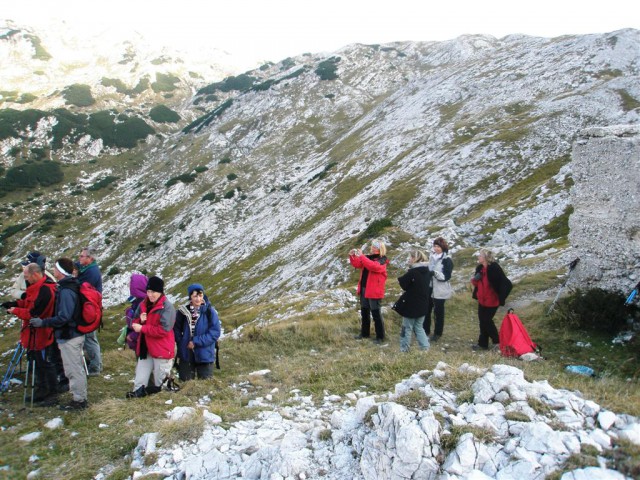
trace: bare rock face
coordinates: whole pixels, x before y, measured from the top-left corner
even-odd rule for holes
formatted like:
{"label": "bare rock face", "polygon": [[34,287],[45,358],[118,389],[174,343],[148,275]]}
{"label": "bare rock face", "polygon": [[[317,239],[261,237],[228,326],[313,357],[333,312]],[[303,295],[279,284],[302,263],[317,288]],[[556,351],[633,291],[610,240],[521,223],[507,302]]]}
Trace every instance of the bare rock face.
{"label": "bare rock face", "polygon": [[569,239],[580,260],[572,279],[573,285],[589,286],[622,291],[633,288],[640,277],[640,216],[638,210],[640,203],[640,125],[619,125],[607,127],[583,129],[573,148],[572,167],[574,183],[571,194],[574,211],[569,220],[570,233]]}

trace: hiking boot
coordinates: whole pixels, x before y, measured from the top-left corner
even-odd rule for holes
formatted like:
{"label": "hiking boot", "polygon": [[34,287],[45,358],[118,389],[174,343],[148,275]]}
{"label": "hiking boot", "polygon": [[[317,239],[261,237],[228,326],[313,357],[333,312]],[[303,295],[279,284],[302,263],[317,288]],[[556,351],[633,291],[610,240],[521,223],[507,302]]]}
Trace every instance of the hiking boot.
{"label": "hiking boot", "polygon": [[435,334],[428,338],[432,342],[438,342],[441,336],[439,335],[435,335]]}
{"label": "hiking boot", "polygon": [[59,406],[60,410],[67,411],[72,411],[83,410],[87,408],[88,404],[87,400],[78,401],[74,400],[72,400],[72,401],[65,405],[61,405]]}
{"label": "hiking boot", "polygon": [[126,397],[127,399],[134,398],[141,398],[147,396],[147,392],[145,386],[143,385],[136,390],[134,391],[127,392]]}
{"label": "hiking boot", "polygon": [[43,400],[39,401],[35,401],[34,405],[38,406],[39,407],[50,407],[54,406],[58,404],[58,398],[57,393],[53,393],[44,398]]}
{"label": "hiking boot", "polygon": [[383,339],[376,338],[374,341],[374,343],[378,345],[382,345],[383,344],[385,340]]}
{"label": "hiking boot", "polygon": [[364,336],[361,334],[354,336],[354,339],[359,340],[371,338],[368,336]]}
{"label": "hiking boot", "polygon": [[149,395],[155,394],[159,393],[162,389],[162,387],[160,386],[150,385],[146,387],[146,394]]}
{"label": "hiking boot", "polygon": [[90,371],[88,374],[89,377],[95,377],[100,376],[100,371]]}
{"label": "hiking boot", "polygon": [[473,347],[471,347],[473,351],[487,351],[488,349],[488,347],[483,347],[477,344],[473,345],[471,346]]}

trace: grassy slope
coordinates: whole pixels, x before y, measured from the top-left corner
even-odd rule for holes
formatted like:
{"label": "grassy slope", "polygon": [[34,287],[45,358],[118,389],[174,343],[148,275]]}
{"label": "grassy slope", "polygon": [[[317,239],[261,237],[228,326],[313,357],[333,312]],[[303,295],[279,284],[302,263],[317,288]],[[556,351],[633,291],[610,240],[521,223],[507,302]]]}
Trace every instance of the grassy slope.
{"label": "grassy slope", "polygon": [[[203,427],[201,418],[186,422],[175,423],[165,420],[164,412],[176,406],[192,406],[206,394],[213,398],[209,409],[222,417],[225,425],[254,415],[255,411],[246,407],[249,398],[265,395],[277,387],[274,403],[285,402],[289,391],[298,388],[317,399],[325,391],[341,395],[357,389],[380,393],[393,390],[395,383],[420,370],[433,368],[441,360],[455,367],[465,362],[486,368],[495,363],[506,363],[522,368],[530,381],[547,379],[553,386],[581,391],[585,396],[614,411],[640,415],[640,395],[635,377],[637,368],[631,348],[610,345],[610,339],[552,329],[545,325],[546,304],[532,304],[517,311],[532,337],[544,347],[545,361],[530,363],[500,357],[498,353],[473,353],[469,348],[477,336],[476,304],[465,290],[449,301],[444,338],[425,354],[414,348],[408,355],[398,355],[399,317],[390,310],[386,316],[389,339],[388,346],[381,348],[368,341],[358,342],[352,339],[358,328],[358,312],[355,306],[344,314],[329,314],[321,310],[303,313],[307,300],[275,301],[267,306],[237,306],[228,311],[219,311],[226,329],[251,321],[258,316],[270,319],[285,312],[284,319],[265,328],[247,324],[241,340],[225,339],[221,344],[221,369],[211,381],[188,382],[178,393],[165,392],[142,400],[125,400],[124,395],[131,387],[135,362],[133,352],[117,350],[115,341],[121,321],[121,308],[107,312],[106,328],[99,334],[104,353],[105,377],[89,378],[90,407],[86,412],[61,414],[57,409],[23,408],[21,387],[3,395],[0,412],[2,464],[10,465],[9,478],[23,478],[31,470],[40,467],[43,478],[90,478],[105,464],[117,465],[110,478],[126,478],[129,474],[130,453],[142,433],[160,430],[165,444],[198,436]],[[554,275],[547,273],[515,286],[512,301],[527,298],[541,285],[551,287]],[[565,364],[591,364],[601,375],[596,379],[573,376],[563,371]],[[58,415],[64,416],[63,429],[49,431],[43,424]],[[18,332],[8,332],[0,340],[0,350],[9,350]],[[19,437],[34,431],[44,432],[41,437],[29,444],[18,441]],[[244,397],[231,385],[250,380],[249,395]],[[264,377],[248,377],[249,372],[269,368],[272,373]],[[398,292],[394,281],[390,281],[388,299],[394,299]],[[577,340],[592,343],[590,348],[575,347]],[[29,464],[30,455],[38,455],[39,461]],[[468,384],[450,387],[459,390],[470,388]],[[174,400],[171,407],[163,403],[170,398]],[[497,316],[500,320],[505,312],[501,309]]]}

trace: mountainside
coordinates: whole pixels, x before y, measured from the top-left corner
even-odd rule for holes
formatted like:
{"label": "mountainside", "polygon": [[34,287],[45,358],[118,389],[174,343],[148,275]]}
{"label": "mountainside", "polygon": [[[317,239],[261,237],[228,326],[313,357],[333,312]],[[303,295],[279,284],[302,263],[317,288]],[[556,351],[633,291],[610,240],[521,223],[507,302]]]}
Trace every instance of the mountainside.
{"label": "mountainside", "polygon": [[[2,227],[4,288],[15,275],[15,262],[35,247],[52,259],[63,254],[75,256],[81,245],[93,244],[100,250],[108,303],[118,303],[127,296],[126,286],[131,270],[144,270],[165,276],[171,292],[195,278],[207,284],[213,297],[224,305],[316,289],[323,290],[342,286],[351,273],[344,259],[348,250],[378,233],[390,244],[389,253],[395,267],[404,263],[403,249],[411,245],[427,246],[440,233],[452,243],[457,274],[466,280],[473,251],[481,245],[496,249],[514,277],[535,269],[557,269],[569,256],[567,239],[571,181],[570,156],[572,142],[584,127],[640,122],[640,31],[624,30],[603,35],[567,36],[558,38],[466,36],[445,42],[351,45],[327,57],[308,55],[288,59],[221,81],[214,71],[205,81],[189,82],[181,75],[172,93],[147,91],[134,103],[130,95],[104,85],[104,74],[97,72],[89,89],[96,103],[52,112],[63,104],[41,98],[25,103],[4,101],[0,115],[0,155],[6,169]],[[48,171],[64,174],[64,181],[40,177],[22,191],[6,187],[12,179],[46,163]],[[138,79],[160,73],[151,56],[135,58],[135,75],[124,78],[129,89]],[[171,123],[149,120],[148,108],[164,96],[169,110],[179,115]],[[12,41],[17,34],[6,33],[0,38],[3,51],[27,59],[25,41]],[[0,89],[22,100],[28,92],[16,80],[3,80]],[[25,62],[25,71],[37,63],[48,78],[61,70],[48,70],[50,60],[37,58]],[[56,88],[61,90],[78,81],[64,78]],[[102,59],[110,68],[122,54]],[[176,61],[162,75],[176,75]],[[141,136],[119,142],[134,129]],[[63,130],[60,118],[72,119]],[[131,120],[142,119],[150,131]]]}

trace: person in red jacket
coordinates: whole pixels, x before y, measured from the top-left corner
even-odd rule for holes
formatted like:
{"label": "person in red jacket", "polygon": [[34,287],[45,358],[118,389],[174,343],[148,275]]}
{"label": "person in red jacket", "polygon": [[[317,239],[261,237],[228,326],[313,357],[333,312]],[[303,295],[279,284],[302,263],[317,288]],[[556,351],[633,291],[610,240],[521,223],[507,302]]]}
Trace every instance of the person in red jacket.
{"label": "person in red jacket", "polygon": [[[126,398],[143,397],[150,393],[158,392],[166,378],[170,376],[175,354],[175,338],[173,329],[175,320],[175,309],[164,293],[164,281],[156,276],[151,276],[147,284],[147,298],[140,303],[134,315],[132,329],[139,334],[136,349],[137,361],[133,391],[127,393]],[[154,386],[147,386],[152,372],[154,377]]]}
{"label": "person in red jacket", "polygon": [[361,313],[361,332],[356,338],[361,339],[370,337],[370,320],[373,316],[376,335],[376,343],[381,344],[385,338],[385,332],[381,309],[381,301],[384,296],[387,277],[387,266],[389,262],[386,256],[386,246],[381,240],[375,239],[371,243],[369,255],[364,255],[361,249],[352,249],[349,254],[349,260],[352,266],[361,270],[360,276],[357,288],[357,293],[360,299]]}
{"label": "person in red jacket", "polygon": [[510,283],[501,267],[495,260],[492,252],[485,249],[481,249],[478,254],[478,264],[474,275],[471,280],[474,290],[473,297],[478,299],[478,315],[480,332],[477,345],[472,346],[474,350],[487,350],[489,347],[489,339],[491,339],[494,346],[499,346],[499,334],[493,319],[497,311],[498,307],[505,304],[505,300],[510,290]]}
{"label": "person in red jacket", "polygon": [[55,295],[57,284],[48,278],[40,265],[36,263],[31,263],[24,267],[24,277],[28,285],[25,292],[25,298],[3,304],[8,307],[8,312],[16,316],[22,320],[21,337],[20,343],[27,352],[28,361],[35,361],[35,388],[33,402],[39,402],[42,406],[55,404],[57,400],[57,378],[53,355],[54,339],[53,328],[32,328],[29,323],[30,319],[35,317],[46,318],[53,316]]}

